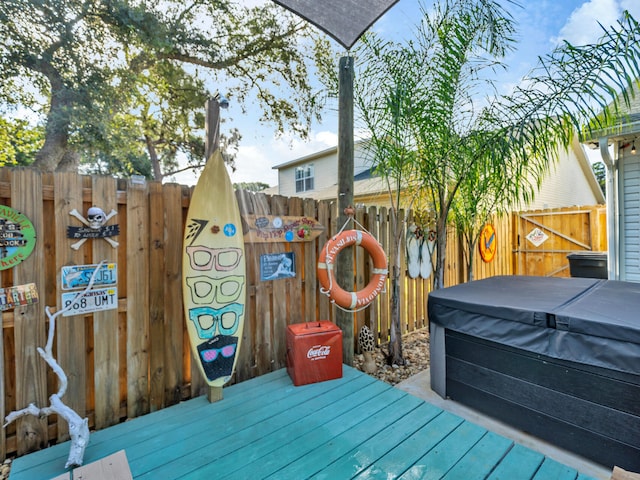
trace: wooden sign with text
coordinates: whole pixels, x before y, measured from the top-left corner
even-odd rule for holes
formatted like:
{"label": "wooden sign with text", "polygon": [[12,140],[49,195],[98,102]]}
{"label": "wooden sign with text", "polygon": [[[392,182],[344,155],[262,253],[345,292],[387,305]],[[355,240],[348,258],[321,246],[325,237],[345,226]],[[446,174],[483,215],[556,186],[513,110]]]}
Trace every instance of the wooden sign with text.
{"label": "wooden sign with text", "polygon": [[244,242],[259,243],[288,242],[303,242],[310,241],[318,237],[326,228],[316,220],[309,217],[293,216],[260,215],[248,214],[242,216],[244,231]]}

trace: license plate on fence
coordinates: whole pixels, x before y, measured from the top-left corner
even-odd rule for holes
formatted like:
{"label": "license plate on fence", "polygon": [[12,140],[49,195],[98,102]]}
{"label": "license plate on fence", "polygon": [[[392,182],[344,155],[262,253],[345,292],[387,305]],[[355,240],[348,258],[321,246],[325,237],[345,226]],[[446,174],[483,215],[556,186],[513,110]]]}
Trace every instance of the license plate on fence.
{"label": "license plate on fence", "polygon": [[70,316],[108,310],[117,308],[118,302],[117,287],[105,288],[89,290],[81,299],[75,299],[80,292],[74,292],[62,293],[62,308],[71,307],[62,316]]}
{"label": "license plate on fence", "polygon": [[[89,265],[81,265],[63,266],[61,272],[61,278],[62,288],[65,290],[80,288],[84,288],[88,285],[91,278],[98,266],[96,263]],[[100,286],[115,285],[117,282],[117,265],[114,263],[108,263],[102,265],[94,280],[94,286]]]}

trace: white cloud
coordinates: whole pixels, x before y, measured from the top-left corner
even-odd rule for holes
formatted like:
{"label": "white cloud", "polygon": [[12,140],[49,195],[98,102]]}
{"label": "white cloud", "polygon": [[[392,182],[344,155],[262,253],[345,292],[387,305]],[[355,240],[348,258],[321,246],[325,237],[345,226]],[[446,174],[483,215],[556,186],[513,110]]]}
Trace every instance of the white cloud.
{"label": "white cloud", "polygon": [[[622,8],[617,0],[590,0],[574,10],[560,31],[558,36],[553,38],[554,43],[559,44],[563,39],[575,45],[583,45],[596,42],[602,35],[602,26],[607,27],[615,25],[622,12]],[[637,3],[637,0],[633,0],[633,3]]]}
{"label": "white cloud", "polygon": [[620,2],[622,10],[627,10],[636,20],[640,20],[640,2],[637,0],[623,0]]}

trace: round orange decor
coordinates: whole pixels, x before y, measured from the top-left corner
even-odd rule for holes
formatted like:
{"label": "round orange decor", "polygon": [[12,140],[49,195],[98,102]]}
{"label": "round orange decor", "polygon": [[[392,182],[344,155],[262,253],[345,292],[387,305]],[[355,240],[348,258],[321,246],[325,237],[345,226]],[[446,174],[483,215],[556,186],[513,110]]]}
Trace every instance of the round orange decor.
{"label": "round orange decor", "polygon": [[[357,230],[347,230],[336,235],[329,240],[322,249],[318,261],[318,279],[321,286],[321,292],[329,297],[331,301],[346,309],[353,309],[368,306],[383,289],[388,271],[387,256],[378,241],[368,232]],[[371,280],[361,291],[349,292],[341,288],[335,280],[334,262],[337,256],[343,249],[351,245],[362,246],[373,259],[373,274]]]}
{"label": "round orange decor", "polygon": [[497,235],[494,226],[491,224],[486,224],[483,228],[480,234],[479,243],[479,248],[481,257],[483,261],[487,263],[492,261],[496,253],[497,247]]}

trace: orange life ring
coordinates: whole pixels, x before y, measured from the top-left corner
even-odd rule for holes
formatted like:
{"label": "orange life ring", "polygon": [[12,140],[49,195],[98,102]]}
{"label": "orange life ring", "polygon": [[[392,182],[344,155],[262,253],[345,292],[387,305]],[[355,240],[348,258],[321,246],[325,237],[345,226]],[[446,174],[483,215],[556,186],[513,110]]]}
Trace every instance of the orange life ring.
{"label": "orange life ring", "polygon": [[[378,241],[370,234],[364,231],[356,230],[347,230],[336,235],[329,240],[322,249],[318,261],[318,279],[321,285],[321,292],[326,294],[336,304],[346,309],[353,309],[368,306],[382,290],[384,286],[388,271],[386,255]],[[349,292],[341,288],[335,280],[334,263],[339,252],[351,245],[362,246],[373,259],[373,275],[369,282],[361,291]]]}

